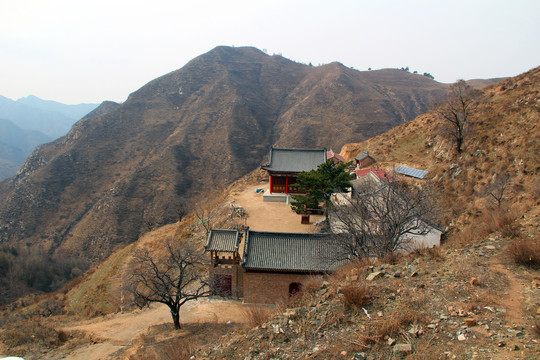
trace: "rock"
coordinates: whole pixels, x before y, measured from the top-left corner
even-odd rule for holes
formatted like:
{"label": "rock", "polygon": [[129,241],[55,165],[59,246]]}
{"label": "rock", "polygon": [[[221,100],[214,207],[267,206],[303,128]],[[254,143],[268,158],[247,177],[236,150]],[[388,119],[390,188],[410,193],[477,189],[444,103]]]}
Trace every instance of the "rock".
{"label": "rock", "polygon": [[511,329],[507,329],[508,332],[517,337],[521,337],[525,335],[524,334],[523,331],[519,330]]}
{"label": "rock", "polygon": [[378,272],[374,272],[368,275],[366,278],[367,281],[372,281],[381,276],[385,274],[381,271],[376,271]]}
{"label": "rock", "polygon": [[396,341],[396,339],[394,339],[390,337],[389,337],[387,341],[387,343],[390,347],[391,346],[395,345]]}
{"label": "rock", "polygon": [[469,327],[475,326],[476,324],[476,320],[472,318],[468,318],[464,319],[465,324]]}
{"label": "rock", "polygon": [[459,336],[457,337],[459,341],[464,341],[466,340],[466,336],[463,334],[459,334],[461,335],[457,335]]}
{"label": "rock", "polygon": [[470,284],[474,286],[478,286],[479,284],[479,280],[477,278],[473,278],[470,280]]}
{"label": "rock", "polygon": [[421,331],[422,331],[420,326],[418,325],[413,325],[408,331],[408,333],[412,335],[419,336]]}
{"label": "rock", "polygon": [[318,295],[323,295],[327,293],[328,292],[328,288],[324,287],[319,290],[317,292]]}
{"label": "rock", "polygon": [[397,344],[393,346],[393,353],[399,356],[405,356],[409,355],[412,351],[412,345],[410,344]]}
{"label": "rock", "polygon": [[355,360],[366,360],[366,358],[365,353],[358,353],[354,354],[354,355],[352,359]]}
{"label": "rock", "polygon": [[346,356],[347,355],[347,351],[343,351],[340,353],[342,356]]}

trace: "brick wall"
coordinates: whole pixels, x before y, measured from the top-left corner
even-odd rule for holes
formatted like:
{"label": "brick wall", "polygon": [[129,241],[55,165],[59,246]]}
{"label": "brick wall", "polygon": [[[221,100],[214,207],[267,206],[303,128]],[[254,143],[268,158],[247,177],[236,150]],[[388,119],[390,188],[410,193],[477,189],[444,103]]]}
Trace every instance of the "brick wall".
{"label": "brick wall", "polygon": [[297,283],[304,284],[315,276],[311,275],[303,274],[268,273],[255,272],[244,272],[243,276],[244,284],[244,303],[271,303],[286,302],[289,298],[289,287],[291,283]]}
{"label": "brick wall", "polygon": [[359,169],[360,168],[364,168],[369,166],[375,163],[375,162],[371,157],[367,157],[361,160],[362,161],[357,161]]}
{"label": "brick wall", "polygon": [[243,271],[240,265],[220,265],[216,267],[211,266],[210,271],[211,277],[215,274],[224,275],[230,275],[232,280],[231,285],[232,296],[235,298],[242,297],[243,295]]}

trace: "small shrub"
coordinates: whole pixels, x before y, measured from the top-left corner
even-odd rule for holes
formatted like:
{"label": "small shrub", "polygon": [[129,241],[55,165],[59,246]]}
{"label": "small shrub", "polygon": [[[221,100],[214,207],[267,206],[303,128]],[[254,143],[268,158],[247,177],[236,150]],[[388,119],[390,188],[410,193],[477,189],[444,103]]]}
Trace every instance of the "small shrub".
{"label": "small shrub", "polygon": [[517,264],[523,265],[535,269],[540,269],[540,244],[538,240],[532,239],[520,238],[513,241],[508,248],[508,252],[514,262]]}
{"label": "small shrub", "polygon": [[248,319],[248,324],[252,327],[260,326],[265,322],[270,319],[272,315],[272,311],[267,308],[260,306],[252,305],[243,309],[244,316]]}
{"label": "small shrub", "polygon": [[444,254],[441,252],[441,248],[438,246],[433,246],[435,247],[425,248],[419,248],[415,250],[411,253],[411,256],[416,257],[427,257],[433,260],[444,260],[445,258]]}
{"label": "small shrub", "polygon": [[354,309],[359,309],[365,306],[370,303],[371,299],[371,293],[369,287],[364,284],[352,284],[344,286],[341,290],[343,297],[343,301],[345,305],[349,308]]}
{"label": "small shrub", "polygon": [[506,237],[516,237],[518,233],[517,229],[513,223],[515,218],[517,217],[514,211],[506,211],[503,209],[493,209],[495,210],[486,211],[482,216],[481,220],[486,227],[487,232],[490,233],[497,231],[501,231],[502,235]]}
{"label": "small shrub", "polygon": [[402,307],[404,308],[396,309],[386,316],[377,322],[371,332],[373,336],[381,340],[385,338],[385,336],[395,337],[403,330],[410,325],[422,321],[422,316],[418,312],[407,307]]}
{"label": "small shrub", "polygon": [[380,260],[382,263],[387,264],[394,265],[398,263],[401,257],[401,255],[397,252],[388,252],[390,253],[386,253]]}

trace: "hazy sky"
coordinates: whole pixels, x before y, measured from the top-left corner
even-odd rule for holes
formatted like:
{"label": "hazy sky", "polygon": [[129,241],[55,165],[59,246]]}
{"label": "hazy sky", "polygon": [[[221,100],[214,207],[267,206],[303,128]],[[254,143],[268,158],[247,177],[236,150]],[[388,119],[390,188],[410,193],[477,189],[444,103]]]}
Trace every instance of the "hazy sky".
{"label": "hazy sky", "polygon": [[206,1],[122,0],[0,0],[0,95],[15,99],[32,94],[42,98],[68,103],[112,101],[123,102],[129,94],[153,79],[183,66],[187,62],[219,45],[254,46],[299,62],[318,64],[337,61],[360,70],[403,67],[433,74],[437,81],[449,83],[461,79],[513,76],[540,65],[540,0],[505,0],[397,1],[287,0]]}

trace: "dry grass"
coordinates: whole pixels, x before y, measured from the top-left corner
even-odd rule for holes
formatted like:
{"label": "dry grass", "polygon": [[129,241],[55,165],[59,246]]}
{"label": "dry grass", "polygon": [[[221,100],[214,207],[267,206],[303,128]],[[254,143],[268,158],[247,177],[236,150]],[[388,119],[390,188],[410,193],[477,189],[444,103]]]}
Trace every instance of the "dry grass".
{"label": "dry grass", "polygon": [[398,263],[402,256],[402,255],[397,252],[390,252],[386,254],[380,260],[381,263],[387,264],[394,265]]}
{"label": "dry grass", "polygon": [[533,269],[540,269],[540,242],[536,239],[529,239],[521,237],[512,241],[508,248],[508,253],[512,260],[517,264],[523,265]]}
{"label": "dry grass", "polygon": [[54,348],[60,346],[70,337],[62,331],[58,332],[41,321],[31,320],[23,320],[12,324],[6,329],[0,333],[0,340],[7,348],[11,353],[16,354],[28,353],[30,348]]}
{"label": "dry grass", "polygon": [[333,274],[330,280],[332,282],[339,282],[344,280],[352,275],[367,275],[369,271],[368,270],[371,264],[371,260],[368,258],[365,258],[354,261],[348,262],[343,266],[335,272]]}
{"label": "dry grass", "polygon": [[267,321],[274,315],[274,311],[266,307],[254,305],[250,305],[243,309],[244,317],[248,319],[248,324],[252,327],[260,326]]}
{"label": "dry grass", "polygon": [[493,209],[485,212],[484,213],[481,218],[481,221],[485,227],[487,233],[492,233],[496,231],[501,231],[502,235],[506,237],[512,238],[518,236],[519,233],[516,226],[515,227],[514,221],[517,217],[516,211],[509,210],[503,209]]}
{"label": "dry grass", "polygon": [[519,231],[515,221],[519,214],[519,211],[515,209],[489,209],[484,211],[480,217],[471,224],[464,227],[452,236],[452,242],[459,244],[464,245],[483,240],[490,234],[495,232],[500,231],[502,236],[509,238],[514,238],[519,236]]}
{"label": "dry grass", "polygon": [[411,253],[409,255],[414,258],[419,257],[426,257],[432,260],[441,261],[445,260],[445,256],[441,250],[442,249],[438,246],[434,247],[428,248],[420,248],[416,249]]}
{"label": "dry grass", "polygon": [[408,326],[415,323],[421,323],[423,320],[423,316],[418,312],[406,306],[402,306],[393,310],[386,316],[373,322],[373,326],[370,330],[371,337],[382,341],[386,336],[395,337]]}
{"label": "dry grass", "polygon": [[126,358],[130,360],[143,360],[166,359],[185,360],[192,359],[196,354],[198,349],[210,344],[218,344],[221,337],[235,330],[239,330],[239,325],[235,324],[227,324],[207,323],[199,324],[191,323],[184,325],[181,331],[174,330],[171,324],[162,324],[151,327],[148,332],[138,340],[142,340],[136,348],[134,352]]}
{"label": "dry grass", "polygon": [[370,288],[366,285],[362,283],[353,283],[345,286],[340,289],[343,295],[343,302],[348,308],[358,310],[365,306],[367,306],[371,301],[372,296]]}

